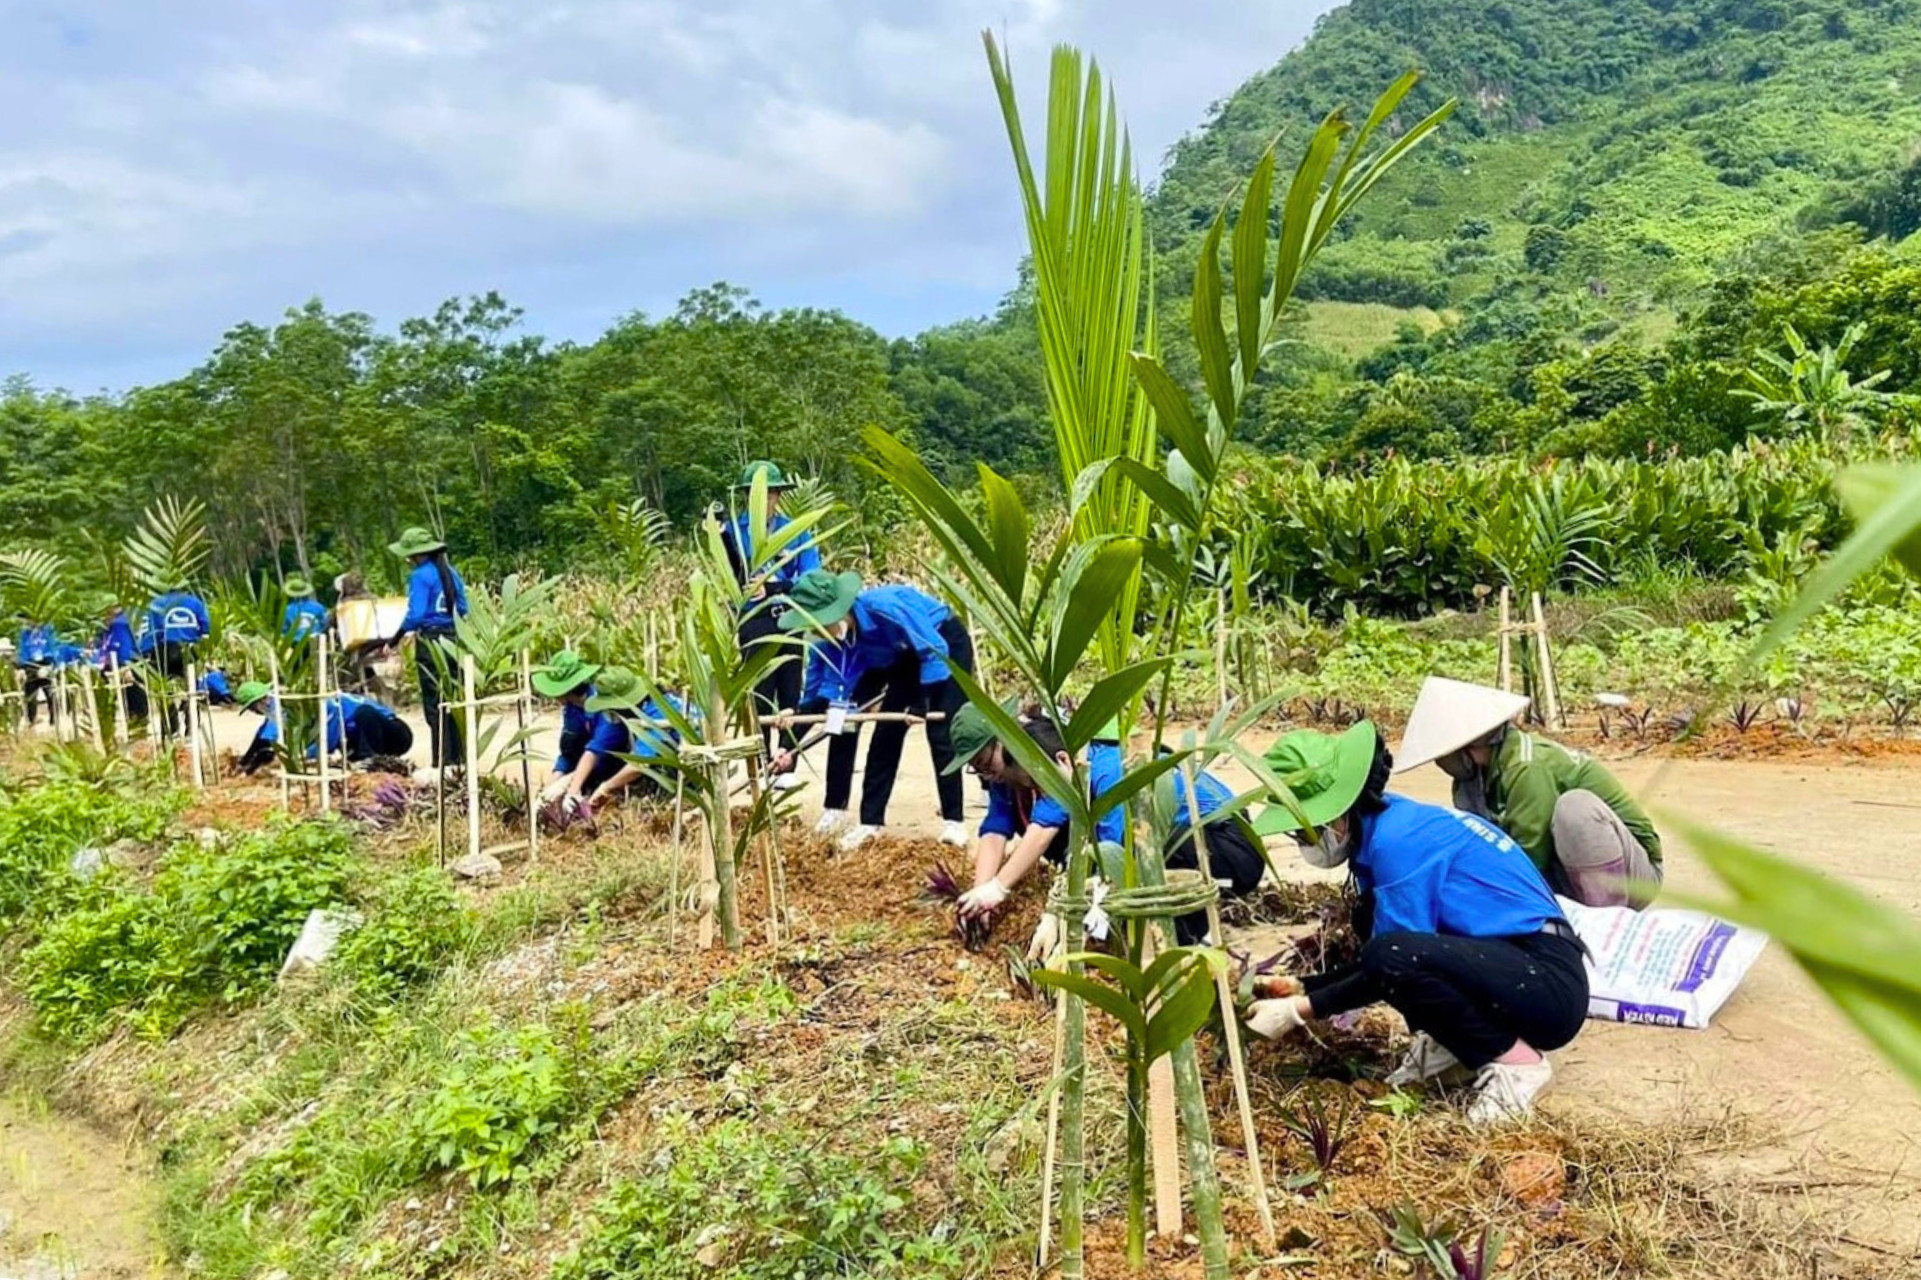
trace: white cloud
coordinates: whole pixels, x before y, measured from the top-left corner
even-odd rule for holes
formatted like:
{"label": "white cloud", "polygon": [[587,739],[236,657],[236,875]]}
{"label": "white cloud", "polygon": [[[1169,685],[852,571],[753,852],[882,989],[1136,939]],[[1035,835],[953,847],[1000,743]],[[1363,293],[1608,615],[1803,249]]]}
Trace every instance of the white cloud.
{"label": "white cloud", "polygon": [[204,351],[207,334],[316,295],[395,321],[457,291],[504,287],[544,332],[543,313],[610,318],[639,304],[657,310],[691,286],[727,276],[780,300],[883,311],[896,324],[923,324],[991,304],[1023,247],[1001,125],[978,38],[985,26],[1007,41],[1032,133],[1043,119],[1048,47],[1065,38],[1090,48],[1116,85],[1145,165],[1246,75],[1277,59],[1331,0],[1295,7],[1198,0],[1174,9],[1137,0],[579,0],[325,0],[264,10],[247,0],[182,0],[177,6],[106,0],[87,21],[20,22],[0,57],[0,353],[91,385],[89,352],[134,333],[173,332],[183,367]]}

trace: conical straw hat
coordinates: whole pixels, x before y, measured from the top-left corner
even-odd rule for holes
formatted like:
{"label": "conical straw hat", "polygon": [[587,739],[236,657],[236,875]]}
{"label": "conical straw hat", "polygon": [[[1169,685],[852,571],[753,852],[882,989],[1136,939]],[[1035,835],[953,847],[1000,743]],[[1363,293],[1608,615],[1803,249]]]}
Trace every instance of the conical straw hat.
{"label": "conical straw hat", "polygon": [[1439,677],[1429,677],[1424,681],[1398,749],[1394,753],[1394,772],[1399,773],[1418,767],[1482,738],[1528,709],[1529,698],[1488,687]]}

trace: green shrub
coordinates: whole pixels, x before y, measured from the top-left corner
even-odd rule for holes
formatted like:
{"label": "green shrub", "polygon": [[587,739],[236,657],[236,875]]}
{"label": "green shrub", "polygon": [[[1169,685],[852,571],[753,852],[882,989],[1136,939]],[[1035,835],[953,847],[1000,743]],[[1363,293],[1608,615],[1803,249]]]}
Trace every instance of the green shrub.
{"label": "green shrub", "polygon": [[102,891],[93,905],[70,912],[49,923],[38,941],[21,957],[18,979],[44,1030],[60,1038],[85,1039],[105,1024],[117,1010],[137,1007],[153,997],[156,980],[171,949],[171,937],[164,920],[162,903],[146,894],[116,886]]}
{"label": "green shrub", "polygon": [[448,956],[470,943],[474,932],[473,912],[461,901],[444,871],[425,867],[386,876],[356,902],[364,922],[343,937],[333,960],[363,992],[375,996],[390,996],[437,973]]}
{"label": "green shrub", "polygon": [[823,1148],[820,1134],[768,1131],[737,1117],[699,1133],[685,1117],[669,1120],[662,1150],[672,1156],[651,1174],[617,1186],[596,1210],[596,1222],[582,1245],[555,1265],[555,1280],[692,1280],[722,1274],[734,1280],[787,1280],[796,1276],[927,1277],[961,1274],[971,1260],[941,1227],[930,1231],[912,1217],[910,1189],[926,1155],[921,1145],[908,1138],[894,1138],[877,1151],[844,1154]]}
{"label": "green shrub", "polygon": [[167,792],[155,797],[137,798],[72,782],[53,782],[7,797],[0,805],[0,921],[32,916],[44,919],[70,907],[84,884],[68,870],[70,861],[77,850],[129,838],[144,842],[157,839],[180,801],[177,793]]}

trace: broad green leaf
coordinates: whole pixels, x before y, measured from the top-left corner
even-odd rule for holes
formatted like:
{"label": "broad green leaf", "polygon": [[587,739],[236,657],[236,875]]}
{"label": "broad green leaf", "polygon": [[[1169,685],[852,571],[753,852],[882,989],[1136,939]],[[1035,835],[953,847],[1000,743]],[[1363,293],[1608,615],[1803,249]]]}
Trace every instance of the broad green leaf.
{"label": "broad green leaf", "polygon": [[1263,339],[1263,296],[1267,273],[1266,250],[1267,220],[1271,205],[1275,157],[1272,144],[1263,153],[1250,179],[1232,240],[1239,359],[1244,381],[1251,379],[1259,361]]}
{"label": "broad green leaf", "polygon": [[1010,599],[1018,602],[1023,599],[1028,565],[1030,526],[1024,502],[1012,485],[983,462],[977,466],[985,503],[991,539],[996,555],[993,565],[999,583]]}
{"label": "broad green leaf", "polygon": [[1058,608],[1047,658],[1049,693],[1056,693],[1065,685],[1104,620],[1111,614],[1122,592],[1138,570],[1143,552],[1143,541],[1133,538],[1113,538],[1082,545],[1070,558],[1061,580],[1065,596]]}
{"label": "broad green leaf", "polygon": [[1733,893],[1732,903],[1692,901],[1670,893],[1664,896],[1763,931],[1786,949],[1884,1055],[1921,1089],[1921,923],[1841,882],[1688,821],[1663,815]]}
{"label": "broad green leaf", "polygon": [[1188,459],[1190,467],[1199,467],[1210,480],[1214,474],[1214,462],[1204,427],[1194,418],[1188,394],[1170,376],[1155,358],[1136,352],[1133,357],[1134,372],[1155,413],[1157,427],[1166,434],[1175,448]]}
{"label": "broad green leaf", "polygon": [[1030,970],[1029,978],[1036,985],[1053,988],[1077,996],[1087,1003],[1107,1013],[1124,1027],[1130,1039],[1138,1043],[1146,1041],[1148,1025],[1140,1010],[1121,992],[1112,987],[1083,976],[1047,968]]}
{"label": "broad green leaf", "polygon": [[1210,969],[1204,962],[1191,964],[1180,980],[1162,1000],[1158,1009],[1148,1021],[1144,1037],[1145,1059],[1150,1064],[1186,1042],[1207,1022],[1215,1003],[1216,990]]}
{"label": "broad green leaf", "polygon": [[1122,957],[1091,952],[1075,954],[1069,957],[1107,976],[1137,1005],[1143,1003],[1152,987],[1143,971]]}
{"label": "broad green leaf", "polygon": [[1855,532],[1806,582],[1790,603],[1775,618],[1747,656],[1750,666],[1771,653],[1798,627],[1885,556],[1907,547],[1921,528],[1921,465],[1876,468],[1840,482],[1860,517]]}
{"label": "broad green leaf", "polygon": [[1161,776],[1178,767],[1187,755],[1186,751],[1177,750],[1168,752],[1157,758],[1131,769],[1091,803],[1091,813],[1096,820],[1110,810],[1131,800],[1134,795],[1144,788],[1152,786]]}
{"label": "broad green leaf", "polygon": [[1021,726],[996,700],[990,697],[974,676],[955,666],[950,673],[962,691],[988,722],[1000,744],[1033,779],[1038,787],[1068,811],[1071,822],[1091,831],[1093,823],[1086,800],[1069,776],[1063,774],[1057,763],[1046,755]]}
{"label": "broad green leaf", "polygon": [[[1865,463],[1848,467],[1835,476],[1835,489],[1857,521],[1863,521],[1899,497],[1905,479],[1918,469],[1889,463]],[[1921,504],[1911,508],[1911,534],[1893,547],[1893,553],[1910,573],[1921,578]]]}
{"label": "broad green leaf", "polygon": [[1272,315],[1279,316],[1316,249],[1315,234],[1326,175],[1350,127],[1340,110],[1326,116],[1312,137],[1288,189],[1283,208],[1273,286]]}
{"label": "broad green leaf", "polygon": [[[1204,241],[1195,279],[1192,309],[1193,335],[1204,381],[1218,418],[1230,431],[1236,416],[1237,402],[1232,365],[1222,318],[1221,271],[1219,252],[1225,221],[1224,215],[1217,215]],[[1188,456],[1189,463],[1199,469],[1211,466],[1214,450],[1209,448]]]}
{"label": "broad green leaf", "polygon": [[1170,665],[1171,659],[1148,659],[1101,679],[1087,694],[1063,731],[1063,741],[1070,753],[1077,754],[1107,722],[1125,711],[1151,682]]}

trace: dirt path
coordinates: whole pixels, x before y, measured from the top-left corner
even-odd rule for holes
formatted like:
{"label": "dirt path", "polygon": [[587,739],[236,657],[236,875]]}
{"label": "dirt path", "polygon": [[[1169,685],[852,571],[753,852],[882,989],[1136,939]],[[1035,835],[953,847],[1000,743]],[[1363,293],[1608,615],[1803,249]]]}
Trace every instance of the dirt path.
{"label": "dirt path", "polygon": [[[1555,1057],[1559,1073],[1551,1104],[1642,1118],[1718,1115],[1729,1109],[1761,1119],[1772,1136],[1766,1147],[1737,1153],[1744,1183],[1774,1196],[1851,1216],[1850,1233],[1901,1253],[1921,1255],[1921,1099],[1861,1040],[1779,947],[1770,947],[1709,1029],[1696,1031],[1590,1023],[1576,1043]],[[1682,812],[1763,847],[1802,859],[1909,913],[1921,914],[1921,806],[1913,769],[1894,764],[1831,764],[1624,759],[1612,767],[1653,808]],[[890,813],[894,826],[934,836],[939,822],[926,750],[918,738],[910,740]],[[1668,883],[1681,890],[1712,895],[1717,886],[1692,852],[1669,841]],[[1399,779],[1396,788],[1423,800],[1446,801],[1448,781],[1438,769],[1423,769]],[[984,805],[979,787],[969,783],[968,822],[977,822]],[[1303,879],[1320,875],[1295,862]]]}
{"label": "dirt path", "polygon": [[146,1171],[123,1147],[81,1123],[48,1113],[31,1103],[0,1096],[0,1273],[15,1280],[122,1280],[167,1275],[150,1228],[154,1203]]}

